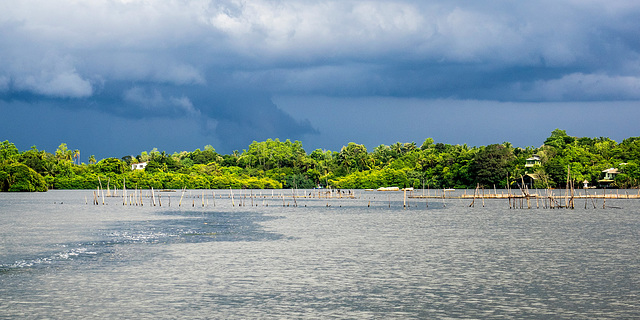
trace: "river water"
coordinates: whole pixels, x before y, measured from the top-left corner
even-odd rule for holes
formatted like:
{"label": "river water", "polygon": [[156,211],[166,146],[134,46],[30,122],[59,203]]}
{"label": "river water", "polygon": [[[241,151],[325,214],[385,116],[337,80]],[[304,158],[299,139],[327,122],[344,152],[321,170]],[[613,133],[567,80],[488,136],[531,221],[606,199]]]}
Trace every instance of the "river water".
{"label": "river water", "polygon": [[[409,200],[404,208],[402,192],[355,192],[355,199],[292,199],[290,190],[264,191],[234,191],[233,205],[228,190],[206,191],[203,207],[202,191],[188,191],[179,207],[180,191],[161,195],[162,206],[151,206],[151,198],[143,198],[143,206],[122,205],[122,197],[105,198],[106,205],[92,205],[93,190],[38,193],[0,193],[0,318],[17,319],[191,318],[200,319],[314,319],[337,318],[364,319],[422,319],[617,318],[640,318],[640,200],[607,200],[604,211],[600,200],[595,210],[592,203],[576,202],[576,209],[510,209],[507,200],[486,200],[484,208],[478,200],[471,209],[469,200]],[[269,197],[251,200],[244,197],[252,193]]]}

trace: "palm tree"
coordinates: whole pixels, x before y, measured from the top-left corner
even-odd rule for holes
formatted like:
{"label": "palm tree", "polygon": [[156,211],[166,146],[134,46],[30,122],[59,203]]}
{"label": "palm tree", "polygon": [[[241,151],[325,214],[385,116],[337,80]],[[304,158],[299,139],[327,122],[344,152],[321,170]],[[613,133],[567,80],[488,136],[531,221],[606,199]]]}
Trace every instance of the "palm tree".
{"label": "palm tree", "polygon": [[66,143],[62,143],[58,148],[55,153],[57,158],[60,160],[66,160],[68,156],[68,153],[69,151],[67,146]]}
{"label": "palm tree", "polygon": [[95,164],[96,162],[95,156],[93,155],[92,154],[89,158],[89,163],[91,164]]}

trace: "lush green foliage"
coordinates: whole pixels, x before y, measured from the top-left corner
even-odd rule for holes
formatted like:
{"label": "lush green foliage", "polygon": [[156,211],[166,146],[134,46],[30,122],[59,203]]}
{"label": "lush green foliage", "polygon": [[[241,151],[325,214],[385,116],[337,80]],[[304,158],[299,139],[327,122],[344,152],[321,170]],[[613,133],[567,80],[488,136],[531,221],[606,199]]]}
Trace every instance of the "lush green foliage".
{"label": "lush green foliage", "polygon": [[[9,141],[0,142],[0,186],[2,190],[41,191],[47,188],[66,189],[91,189],[100,186],[122,188],[124,182],[129,187],[165,189],[194,188],[220,189],[235,188],[311,188],[319,185],[341,188],[377,188],[382,186],[448,188],[469,188],[478,185],[502,188],[520,182],[525,175],[536,176],[534,187],[564,187],[569,171],[572,179],[579,185],[585,180],[596,187],[603,176],[602,170],[616,167],[620,172],[609,186],[634,187],[640,183],[640,137],[629,138],[619,143],[604,137],[594,138],[569,136],[564,130],[555,129],[540,147],[515,148],[509,142],[477,147],[437,143],[429,137],[419,146],[415,143],[396,143],[390,146],[380,145],[369,152],[364,145],[350,143],[338,152],[318,149],[307,154],[300,142],[269,140],[250,144],[247,149],[220,156],[211,145],[190,152],[184,151],[171,154],[154,149],[120,158],[109,158],[96,161],[94,156],[89,156],[89,164],[79,163],[79,151],[70,149],[63,142],[53,154],[38,150],[35,146],[22,153]],[[541,161],[532,166],[526,166],[526,159],[538,155]],[[131,170],[131,164],[147,162],[145,170]]]}
{"label": "lush green foliage", "polygon": [[46,183],[43,177],[32,169],[25,165],[20,163],[12,163],[10,164],[0,166],[0,191],[7,191],[30,192],[39,191],[37,192],[47,191]]}

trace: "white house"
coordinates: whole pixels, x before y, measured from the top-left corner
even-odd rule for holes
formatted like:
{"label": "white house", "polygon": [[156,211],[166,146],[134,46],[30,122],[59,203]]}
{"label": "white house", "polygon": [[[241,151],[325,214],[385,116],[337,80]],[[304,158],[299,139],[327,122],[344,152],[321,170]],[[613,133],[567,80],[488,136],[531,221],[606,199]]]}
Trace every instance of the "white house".
{"label": "white house", "polygon": [[137,163],[131,164],[131,170],[144,170],[147,165],[147,162],[139,162],[141,163]]}
{"label": "white house", "polygon": [[606,186],[615,182],[615,177],[620,173],[617,168],[608,168],[610,169],[603,170],[602,173],[604,173],[604,178],[598,181],[601,185]]}
{"label": "white house", "polygon": [[534,154],[532,157],[526,159],[525,167],[530,167],[539,166],[540,164],[541,158],[537,155]]}
{"label": "white house", "polygon": [[620,173],[619,172],[618,169],[614,168],[611,168],[604,170],[601,172],[605,173],[603,181],[604,180],[615,180],[616,175]]}

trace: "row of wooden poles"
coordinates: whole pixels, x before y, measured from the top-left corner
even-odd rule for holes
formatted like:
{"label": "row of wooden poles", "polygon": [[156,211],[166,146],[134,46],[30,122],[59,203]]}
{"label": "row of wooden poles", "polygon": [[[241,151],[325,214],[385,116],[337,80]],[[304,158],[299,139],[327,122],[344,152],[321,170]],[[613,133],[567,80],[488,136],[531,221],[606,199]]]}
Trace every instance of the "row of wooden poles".
{"label": "row of wooden poles", "polygon": [[[342,191],[338,190],[328,191],[316,191],[308,192],[305,190],[303,195],[300,195],[298,189],[291,189],[290,196],[283,192],[276,194],[273,189],[270,195],[261,193],[254,193],[251,189],[248,194],[241,190],[239,195],[234,194],[234,190],[230,188],[228,193],[224,197],[230,199],[232,206],[258,206],[261,199],[263,206],[270,206],[266,199],[282,199],[282,207],[298,206],[298,199],[328,199],[326,206],[331,207],[329,199],[339,200],[340,199],[360,199],[353,190]],[[125,187],[122,191],[122,204],[132,206],[144,206],[143,199],[148,197],[150,206],[162,206],[162,192],[167,190],[157,191],[152,187],[147,194],[141,189],[136,188],[130,193]],[[105,198],[113,197],[118,197],[116,189],[112,195],[109,188],[106,195],[104,190],[99,187],[93,191],[93,199],[92,204],[97,205],[106,205]],[[191,206],[196,207],[196,198],[200,198],[202,207],[209,206],[209,198],[202,189],[201,195],[193,196],[191,190],[186,198],[192,198]],[[223,194],[216,195],[215,190],[211,190],[212,205],[216,207],[216,198],[223,200]],[[182,206],[187,191],[184,187],[181,191],[180,199],[177,206]],[[404,191],[403,202],[403,208],[408,208],[412,205],[407,202],[407,191]],[[387,198],[385,203],[390,209],[392,203],[391,196],[387,194]],[[443,201],[441,206],[446,207],[444,192],[443,195],[437,197]],[[171,196],[167,196],[167,200],[168,206],[171,206]],[[373,206],[370,198],[366,207]],[[428,209],[429,206],[428,199],[425,199],[425,204]],[[85,196],[85,204],[89,203]]]}
{"label": "row of wooden poles", "polygon": [[[511,193],[511,189],[508,189],[507,194],[510,209],[523,208],[532,209],[532,200],[535,199],[536,208],[540,208],[540,199],[542,199],[542,207],[552,209],[561,208],[574,209],[576,199],[585,199],[584,207],[587,208],[590,201],[594,209],[598,207],[597,203],[597,199],[603,199],[602,208],[606,209],[606,199],[640,199],[640,188],[637,195],[629,195],[628,191],[625,191],[626,195],[620,196],[618,192],[614,195],[606,195],[606,188],[600,196],[595,191],[593,195],[589,194],[588,189],[584,189],[585,195],[577,194],[574,184],[574,180],[570,179],[570,167],[568,167],[565,194],[555,195],[553,189],[544,189],[546,194],[543,196],[539,195],[537,190],[535,194],[531,194],[522,177],[522,185],[518,187],[522,193],[517,195]],[[480,195],[480,185],[478,184],[474,192],[473,200],[469,207],[475,206],[476,197],[481,197],[483,208],[485,196],[483,188]],[[499,196],[497,192],[493,195],[488,198],[504,198],[504,194]],[[564,199],[564,205],[562,202]]]}
{"label": "row of wooden poles", "polygon": [[[310,192],[305,191],[301,196],[298,189],[291,189],[291,195],[285,195],[285,193],[276,194],[271,189],[271,195],[260,193],[255,195],[252,189],[248,195],[242,191],[239,197],[238,206],[246,206],[248,196],[251,206],[259,206],[254,200],[263,199],[263,206],[270,206],[264,201],[269,198],[274,199],[282,199],[282,206],[285,207],[291,206],[291,201],[287,202],[286,199],[292,199],[294,208],[298,206],[298,198],[337,199],[354,199],[358,198],[354,190],[326,189],[314,190]],[[149,197],[151,206],[162,206],[162,200],[161,193],[151,187],[150,193],[145,196],[142,189],[135,188],[132,192],[127,193],[126,182],[123,181],[122,197],[123,205],[138,206],[144,206],[143,198]],[[97,205],[101,204],[99,199],[102,199],[102,205],[105,205],[105,197],[119,197],[115,188],[112,195],[108,182],[106,195],[99,178],[99,185],[93,193],[93,199],[92,204]],[[236,197],[231,187],[227,196],[231,200],[232,206],[236,206]],[[202,201],[202,207],[209,205],[209,198],[205,196],[204,189],[200,197]],[[182,188],[178,206],[182,206],[184,197],[186,192],[186,188]],[[411,206],[407,202],[407,193],[405,189],[403,199],[403,208],[407,208]],[[212,190],[212,200],[215,207],[216,192]],[[442,198],[442,204],[446,207],[444,193],[443,191]],[[196,206],[194,197],[188,196],[193,198],[191,204],[192,208]],[[168,195],[168,206],[171,206],[171,197]],[[391,208],[391,200],[389,195],[388,200],[388,207]],[[367,207],[371,207],[371,201],[369,200]],[[331,206],[328,201],[325,206],[329,207]],[[219,198],[222,199],[223,195],[218,194]],[[85,196],[85,204],[89,203]],[[425,201],[427,207],[429,206],[427,201]]]}
{"label": "row of wooden poles", "polygon": [[621,197],[617,195],[609,196],[605,194],[601,195],[591,195],[585,189],[585,195],[578,195],[572,192],[564,194],[556,195],[552,189],[544,189],[545,195],[527,193],[520,195],[509,193],[506,195],[501,195],[495,196],[495,194],[485,195],[478,192],[476,197],[474,197],[469,207],[474,207],[476,199],[481,199],[483,208],[485,205],[485,199],[508,198],[509,209],[532,209],[535,201],[535,208],[540,208],[542,203],[542,208],[556,209],[561,208],[574,209],[576,204],[576,200],[583,199],[585,200],[584,206],[586,210],[590,203],[594,209],[598,207],[598,199],[602,199],[602,208],[606,209],[606,199],[638,199],[638,197],[628,195]]}
{"label": "row of wooden poles", "polygon": [[[477,199],[482,200],[482,206],[485,207],[485,199],[508,199],[509,209],[532,209],[534,199],[536,208],[540,208],[540,201],[543,207],[552,209],[561,208],[575,208],[575,199],[585,199],[585,209],[590,202],[594,209],[598,207],[597,199],[603,198],[602,209],[606,207],[606,199],[640,199],[640,188],[637,195],[629,195],[627,191],[621,198],[619,194],[606,194],[606,189],[601,196],[596,193],[592,196],[585,188],[585,195],[577,194],[570,181],[564,195],[555,195],[552,189],[543,189],[546,193],[543,197],[537,193],[530,193],[526,185],[521,189],[521,194],[513,194],[509,188],[506,194],[491,193],[487,194],[478,184],[472,196],[464,195],[455,197],[447,196],[447,190],[443,189],[440,195],[436,192],[434,196],[428,195],[414,196],[410,190],[409,198],[424,198],[426,207],[430,207],[427,199],[432,198],[442,200],[442,206],[446,207],[445,199],[459,198],[457,199],[473,198],[469,207],[474,207]],[[291,202],[285,199],[293,199],[293,206],[298,207],[298,198],[339,199],[356,199],[355,191],[333,189],[305,191],[300,195],[298,189],[291,189],[291,196],[284,193],[276,194],[271,189],[271,195],[260,193],[255,195],[252,189],[249,195],[240,190],[238,206],[247,206],[247,195],[251,206],[258,206],[257,200],[262,199],[263,206],[270,206],[264,201],[268,198],[275,199],[282,199],[282,207],[291,206]],[[123,182],[122,197],[122,205],[143,206],[143,198],[149,197],[151,206],[162,206],[162,198],[161,193],[151,188],[150,192],[145,196],[142,189],[135,188],[132,192],[127,192],[125,181]],[[99,205],[100,199],[105,206],[105,192],[99,179],[99,186],[93,193],[93,205]],[[228,196],[233,206],[236,206],[236,197],[230,187]],[[209,198],[205,196],[204,189],[201,196],[202,207],[209,205]],[[407,192],[405,189],[403,199],[403,209],[412,206],[407,201]],[[183,187],[178,206],[182,206],[187,189]],[[108,184],[106,197],[118,197],[116,188],[112,195]],[[215,191],[211,191],[213,204],[215,206],[216,195]],[[167,205],[171,207],[171,197],[167,196]],[[191,206],[196,207],[195,197],[189,196],[193,198]],[[388,200],[388,207],[391,208],[391,200],[389,195]],[[367,206],[371,208],[371,200]],[[221,200],[223,195],[219,194]],[[88,204],[86,196],[85,203]],[[330,206],[328,201],[326,207]]]}
{"label": "row of wooden poles", "polygon": [[[238,206],[246,206],[247,196],[251,202],[251,206],[259,206],[254,200],[262,199],[265,206],[270,205],[264,201],[269,198],[274,199],[282,199],[283,206],[291,206],[291,203],[286,201],[287,198],[293,198],[293,206],[298,206],[297,198],[339,199],[356,199],[355,191],[351,190],[345,190],[333,189],[313,191],[308,193],[305,191],[303,195],[299,194],[298,189],[291,189],[291,196],[287,196],[285,193],[275,194],[272,189],[271,195],[259,193],[260,194],[254,194],[252,189],[248,195],[241,191],[238,202]],[[126,181],[123,181],[122,198],[123,205],[138,206],[144,206],[143,199],[145,197],[142,189],[135,188],[132,192],[127,192],[126,185]],[[102,199],[102,205],[105,205],[105,197],[118,197],[116,188],[112,195],[109,185],[110,179],[108,182],[106,195],[99,178],[99,185],[93,193],[93,199],[92,204],[99,205],[100,203],[99,199]],[[162,206],[162,199],[161,192],[159,192],[152,187],[149,194],[146,197],[150,198],[150,206]],[[232,206],[236,206],[236,197],[231,187],[227,196],[231,200]],[[200,197],[202,200],[202,207],[209,204],[209,198],[204,196],[206,195],[203,189]],[[183,187],[178,205],[182,207],[184,198],[187,190]],[[215,202],[216,196],[215,191],[211,191],[213,206],[215,206]],[[191,206],[195,208],[195,197],[191,197],[193,198]],[[171,206],[171,197],[168,195],[168,206]],[[88,200],[85,196],[85,203],[88,204]],[[218,195],[221,200],[223,195]],[[329,207],[329,201],[326,206]]]}
{"label": "row of wooden poles", "polygon": [[[487,194],[484,189],[477,187],[472,197],[466,195],[453,197],[447,196],[444,190],[440,195],[426,196],[408,196],[404,191],[403,208],[408,208],[413,205],[406,200],[420,198],[425,200],[425,207],[429,207],[429,199],[441,201],[443,207],[446,207],[445,199],[471,199],[470,207],[474,207],[477,201],[481,201],[483,208],[485,204],[485,199],[508,199],[509,209],[518,209],[547,208],[551,209],[564,208],[575,208],[577,200],[584,199],[585,209],[589,206],[598,207],[598,199],[602,199],[602,208],[606,208],[606,199],[638,199],[637,195],[601,194],[589,194],[587,189],[584,194],[578,194],[574,192],[557,195],[550,189],[543,189],[546,194],[542,195],[535,193],[514,194],[510,192],[506,194]],[[248,193],[240,190],[239,194],[230,189],[228,194],[216,194],[215,190],[206,191],[202,190],[200,194],[193,195],[193,192],[182,189],[177,206],[183,206],[185,198],[192,198],[190,206],[195,207],[197,198],[201,199],[201,206],[210,206],[209,199],[213,200],[211,205],[216,206],[216,198],[221,199],[226,198],[230,199],[232,206],[258,206],[261,199],[263,206],[270,206],[266,199],[282,199],[282,207],[289,206],[298,206],[298,199],[307,199],[312,198],[328,200],[326,206],[331,207],[329,199],[359,199],[354,192],[324,197],[320,194],[313,192],[300,195],[297,189],[291,189],[290,195],[284,192],[276,193],[272,190],[271,194],[256,193],[252,190]],[[122,205],[139,206],[144,206],[143,199],[148,198],[150,206],[163,206],[163,200],[167,206],[171,206],[171,195],[163,196],[165,192],[156,190],[152,188],[147,192],[137,188],[132,190],[122,189]],[[116,192],[112,193],[99,188],[93,192],[93,205],[105,204],[105,198],[112,198],[119,197]],[[392,202],[389,194],[385,205],[390,208]],[[372,200],[368,200],[367,208],[372,206]],[[88,204],[86,196],[84,201]],[[207,196],[208,192],[212,193]]]}

